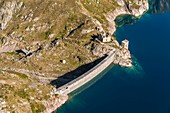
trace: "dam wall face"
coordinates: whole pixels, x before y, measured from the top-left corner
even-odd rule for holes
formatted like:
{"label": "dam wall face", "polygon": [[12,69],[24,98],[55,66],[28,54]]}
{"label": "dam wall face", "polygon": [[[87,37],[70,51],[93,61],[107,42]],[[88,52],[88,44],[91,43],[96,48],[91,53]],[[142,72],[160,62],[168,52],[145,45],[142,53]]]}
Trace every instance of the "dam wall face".
{"label": "dam wall face", "polygon": [[111,51],[113,52],[110,52],[110,54],[98,64],[94,67],[82,75],[70,82],[58,88],[57,89],[57,94],[62,95],[66,95],[81,87],[81,86],[85,84],[94,78],[103,71],[113,62],[114,54],[115,51]]}

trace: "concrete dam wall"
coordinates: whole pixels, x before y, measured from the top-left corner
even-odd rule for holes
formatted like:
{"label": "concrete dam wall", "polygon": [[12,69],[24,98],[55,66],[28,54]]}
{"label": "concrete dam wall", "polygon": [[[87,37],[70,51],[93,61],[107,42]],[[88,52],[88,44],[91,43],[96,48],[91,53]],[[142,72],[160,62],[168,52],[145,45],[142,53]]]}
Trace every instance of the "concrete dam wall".
{"label": "concrete dam wall", "polygon": [[109,66],[113,61],[115,51],[111,51],[113,52],[110,52],[106,58],[101,61],[101,62],[91,69],[82,75],[70,82],[62,86],[57,89],[57,93],[60,95],[66,95],[81,87],[81,86],[85,84],[91,80],[99,74]]}

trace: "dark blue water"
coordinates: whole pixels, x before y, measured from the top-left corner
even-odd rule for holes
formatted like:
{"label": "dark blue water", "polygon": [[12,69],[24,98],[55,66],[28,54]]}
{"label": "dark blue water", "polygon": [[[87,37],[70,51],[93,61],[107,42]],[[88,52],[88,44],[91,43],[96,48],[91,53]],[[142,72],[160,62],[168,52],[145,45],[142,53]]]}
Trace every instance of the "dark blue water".
{"label": "dark blue water", "polygon": [[130,41],[130,47],[131,53],[135,56],[134,61],[136,63],[134,68],[130,70],[129,69],[121,68],[118,66],[114,66],[105,76],[92,86],[81,93],[75,96],[59,109],[57,113],[170,113],[170,12],[166,13],[157,15],[151,15],[147,14],[136,23],[132,25],[128,25],[118,28],[116,35],[120,41],[126,38]]}

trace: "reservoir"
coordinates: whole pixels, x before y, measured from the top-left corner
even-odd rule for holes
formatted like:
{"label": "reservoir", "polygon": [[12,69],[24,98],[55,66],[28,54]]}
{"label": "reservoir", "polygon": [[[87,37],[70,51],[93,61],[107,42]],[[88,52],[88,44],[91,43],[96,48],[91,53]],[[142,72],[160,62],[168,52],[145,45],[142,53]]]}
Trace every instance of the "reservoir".
{"label": "reservoir", "polygon": [[85,90],[80,93],[76,95],[68,101],[62,107],[58,109],[57,113],[170,113],[170,11],[165,12],[157,14],[146,13],[141,19],[136,22],[132,24],[124,25],[117,28],[116,39],[120,41],[127,38],[130,42],[130,50],[133,57],[134,66],[132,69],[124,68],[117,66],[113,66],[102,78]]}

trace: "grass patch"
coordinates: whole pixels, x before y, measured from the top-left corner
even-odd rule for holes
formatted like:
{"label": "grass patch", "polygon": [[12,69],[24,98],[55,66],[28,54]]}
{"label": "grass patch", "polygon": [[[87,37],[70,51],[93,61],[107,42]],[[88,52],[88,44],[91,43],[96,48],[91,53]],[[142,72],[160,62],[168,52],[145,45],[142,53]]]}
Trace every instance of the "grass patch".
{"label": "grass patch", "polygon": [[14,71],[8,70],[6,72],[13,74],[15,74],[19,76],[20,78],[24,79],[28,79],[28,76],[25,74]]}
{"label": "grass patch", "polygon": [[16,94],[13,95],[18,95],[20,97],[24,99],[28,99],[29,96],[28,93],[27,93],[22,90],[20,90],[14,93]]}
{"label": "grass patch", "polygon": [[33,113],[39,113],[43,112],[46,108],[45,107],[42,103],[38,102],[40,103],[36,102],[31,102],[30,105],[31,105],[31,109]]}

